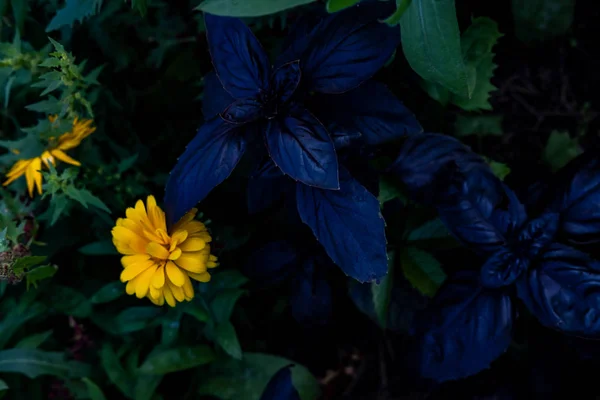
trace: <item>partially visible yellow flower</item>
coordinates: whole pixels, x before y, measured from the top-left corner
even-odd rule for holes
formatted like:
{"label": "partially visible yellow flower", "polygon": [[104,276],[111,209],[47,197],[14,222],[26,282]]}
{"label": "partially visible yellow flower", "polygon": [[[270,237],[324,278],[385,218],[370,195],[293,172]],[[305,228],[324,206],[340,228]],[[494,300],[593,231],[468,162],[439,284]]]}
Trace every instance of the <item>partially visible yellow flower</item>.
{"label": "partially visible yellow flower", "polygon": [[[48,169],[50,164],[55,165],[57,159],[69,164],[77,166],[82,165],[77,161],[66,154],[65,151],[79,146],[82,140],[93,133],[97,129],[92,126],[93,120],[79,120],[75,117],[71,131],[61,135],[58,139],[50,138],[49,146],[40,156],[29,159],[18,160],[12,167],[6,175],[7,179],[2,186],[6,186],[25,174],[29,196],[33,197],[34,186],[37,190],[38,194],[42,194],[42,162]],[[48,117],[53,124],[56,120],[57,116]],[[13,150],[13,153],[19,154],[19,150]]]}
{"label": "partially visible yellow flower", "polygon": [[165,214],[157,204],[155,198],[151,195],[147,197],[146,206],[142,200],[137,201],[134,208],[126,208],[126,218],[119,218],[112,230],[113,242],[119,253],[125,255],[121,259],[123,269],[120,276],[121,282],[127,282],[126,291],[130,296],[134,294],[139,298],[148,297],[155,305],[167,304],[174,307],[177,302],[190,301],[194,296],[194,290],[190,278],[202,282],[209,282],[211,277],[206,269],[218,266],[217,257],[210,254],[210,243],[212,239],[205,226],[202,222],[194,220],[198,209],[193,209],[186,214],[167,232]]}

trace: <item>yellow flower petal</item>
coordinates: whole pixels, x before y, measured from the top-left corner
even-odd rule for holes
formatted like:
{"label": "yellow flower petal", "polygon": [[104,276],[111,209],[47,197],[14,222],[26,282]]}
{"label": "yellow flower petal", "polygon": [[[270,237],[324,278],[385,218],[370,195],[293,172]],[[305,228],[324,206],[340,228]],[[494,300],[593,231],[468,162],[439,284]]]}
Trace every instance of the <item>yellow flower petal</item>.
{"label": "yellow flower petal", "polygon": [[171,290],[170,289],[169,285],[165,285],[163,289],[163,294],[166,301],[169,306],[174,307],[175,307],[176,303],[176,301]]}
{"label": "yellow flower petal", "polygon": [[195,255],[196,253],[182,253],[182,255],[175,261],[176,265],[190,272],[195,273],[201,273],[206,271],[206,267],[205,263],[203,259]]}
{"label": "yellow flower petal", "polygon": [[211,280],[211,276],[208,272],[204,272],[199,274],[193,273],[188,273],[189,277],[197,281],[205,283],[210,281]]}
{"label": "yellow flower petal", "polygon": [[163,287],[165,283],[165,269],[164,265],[161,265],[156,271],[152,277],[151,286],[155,287],[155,288],[159,289]]}
{"label": "yellow flower petal", "polygon": [[199,251],[203,249],[206,245],[206,243],[203,239],[194,237],[190,238],[189,238],[183,242],[178,246],[182,251],[188,252],[195,251]]}
{"label": "yellow flower petal", "polygon": [[162,288],[157,288],[155,287],[151,284],[149,288],[149,296],[151,299],[157,299],[161,297],[163,291]]}
{"label": "yellow flower petal", "polygon": [[136,292],[136,297],[140,298],[140,299],[146,296],[149,290],[150,282],[154,274],[157,269],[157,265],[155,263],[153,266],[147,269],[135,278]]}
{"label": "yellow flower petal", "polygon": [[173,294],[173,295],[177,301],[181,302],[185,300],[185,296],[183,290],[183,288],[179,287],[176,286],[169,281],[167,281],[167,285]]}
{"label": "yellow flower petal", "polygon": [[166,272],[169,279],[175,286],[180,287],[184,285],[185,281],[185,275],[172,261],[168,261],[166,265]]}
{"label": "yellow flower petal", "polygon": [[147,244],[146,249],[147,253],[158,259],[162,260],[166,260],[169,256],[169,253],[167,249],[166,249],[161,245],[155,242],[151,242]]}
{"label": "yellow flower petal", "polygon": [[175,248],[170,254],[168,258],[170,260],[176,260],[181,256],[182,252],[183,251],[179,248]]}
{"label": "yellow flower petal", "polygon": [[141,274],[149,270],[151,266],[156,266],[156,263],[152,260],[148,260],[139,262],[128,267],[122,270],[120,277],[121,281],[124,282],[129,281],[136,278]]}
{"label": "yellow flower petal", "polygon": [[186,299],[192,299],[194,296],[194,289],[191,281],[188,275],[184,273],[184,283],[182,287],[185,295]]}
{"label": "yellow flower petal", "polygon": [[126,293],[129,295],[133,295],[135,292],[135,284],[133,281],[129,281],[126,286]]}
{"label": "yellow flower petal", "polygon": [[42,181],[42,176],[40,171],[41,169],[41,158],[34,158],[28,166],[26,172],[26,177],[28,192],[30,197],[33,197],[34,184],[37,188],[38,194],[42,193],[41,183]]}
{"label": "yellow flower petal", "polygon": [[126,268],[133,266],[132,265],[144,262],[148,260],[150,260],[150,256],[147,254],[135,254],[133,255],[128,255],[121,258],[121,262],[123,267]]}
{"label": "yellow flower petal", "polygon": [[81,165],[81,163],[67,155],[65,152],[59,149],[55,149],[50,151],[51,154],[56,158],[64,162],[72,165],[79,166]]}

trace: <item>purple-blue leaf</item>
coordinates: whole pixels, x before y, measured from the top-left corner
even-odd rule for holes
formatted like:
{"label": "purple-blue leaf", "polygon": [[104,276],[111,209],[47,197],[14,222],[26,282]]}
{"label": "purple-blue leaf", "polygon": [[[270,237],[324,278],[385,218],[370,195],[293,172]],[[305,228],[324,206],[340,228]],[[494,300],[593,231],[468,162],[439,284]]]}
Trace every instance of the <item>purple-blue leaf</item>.
{"label": "purple-blue leaf", "polygon": [[222,119],[231,124],[243,124],[257,120],[261,116],[262,106],[255,98],[251,97],[249,98],[239,99],[230,104],[220,115]]}
{"label": "purple-blue leaf", "polygon": [[308,225],[329,256],[343,271],[347,275],[361,282],[371,281],[382,278],[387,272],[387,256],[386,251],[385,224],[380,212],[378,200],[345,171],[341,169],[340,190],[325,190],[297,183],[297,199],[299,215],[303,222]]}
{"label": "purple-blue leaf", "polygon": [[353,89],[376,73],[392,55],[399,43],[399,30],[378,21],[386,14],[385,7],[375,3],[371,4],[367,3],[352,7],[323,19],[313,27],[307,26],[305,30],[308,34],[296,36],[296,40],[287,48],[279,59],[279,65],[299,58],[306,89],[324,93],[340,93]]}
{"label": "purple-blue leaf", "polygon": [[370,80],[352,90],[340,95],[323,95],[316,97],[313,109],[318,117],[329,127],[332,122],[339,132],[335,132],[330,128],[332,135],[339,137],[347,136],[351,138],[360,136],[367,145],[379,145],[402,137],[407,135],[421,133],[422,128],[411,111],[402,104],[384,84]]}
{"label": "purple-blue leaf", "polygon": [[269,381],[260,399],[261,400],[301,400],[298,392],[294,386],[292,381],[292,377],[290,369],[293,365],[289,365],[279,370]]}
{"label": "purple-blue leaf", "polygon": [[274,71],[271,81],[271,86],[275,89],[278,103],[281,104],[286,103],[293,95],[300,82],[301,76],[299,61],[293,61],[283,65]]}
{"label": "purple-blue leaf", "polygon": [[205,20],[208,44],[214,67],[223,86],[234,98],[239,99],[258,96],[259,92],[268,88],[270,72],[270,64],[266,53],[252,32],[240,19],[228,17],[217,16],[205,13]]}
{"label": "purple-blue leaf", "polygon": [[246,148],[246,142],[237,126],[229,124],[218,117],[214,117],[201,126],[193,140],[189,143],[184,152],[171,172],[166,185],[165,200],[167,219],[169,224],[175,223],[188,211],[205,198],[212,189],[226,179],[231,173],[241,158]]}
{"label": "purple-blue leaf", "polygon": [[439,291],[428,308],[416,319],[415,332],[420,344],[417,349],[421,373],[424,377],[439,381],[443,381],[463,378],[477,373],[485,369],[506,350],[511,341],[513,323],[516,316],[516,312],[510,296],[502,290],[485,290],[479,284],[479,278],[477,272],[465,271],[452,276]]}
{"label": "purple-blue leaf", "polygon": [[210,71],[204,78],[204,82],[202,106],[202,113],[207,120],[219,114],[226,109],[229,105],[236,100],[223,88],[224,87],[214,71]]}
{"label": "purple-blue leaf", "polygon": [[294,105],[289,111],[286,116],[270,120],[266,132],[266,140],[268,151],[275,164],[288,176],[307,185],[328,189],[339,189],[338,166],[337,157],[333,143],[328,133],[321,123],[308,111]]}
{"label": "purple-blue leaf", "polygon": [[600,263],[583,252],[561,244],[553,243],[540,256],[535,265],[530,268],[527,274],[517,281],[517,294],[534,316],[538,318],[543,325],[565,333],[589,337],[600,337]]}

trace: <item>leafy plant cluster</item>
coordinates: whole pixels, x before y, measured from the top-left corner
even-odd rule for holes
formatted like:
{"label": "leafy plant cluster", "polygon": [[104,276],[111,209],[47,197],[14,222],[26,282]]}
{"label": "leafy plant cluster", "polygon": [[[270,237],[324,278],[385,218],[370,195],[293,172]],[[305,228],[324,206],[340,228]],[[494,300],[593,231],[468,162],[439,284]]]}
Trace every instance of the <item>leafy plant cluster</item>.
{"label": "leafy plant cluster", "polygon": [[[594,151],[583,152],[595,114],[590,103],[571,107],[579,117],[574,133],[552,126],[537,154],[547,179],[519,180],[519,170],[486,145],[506,140],[507,118],[497,106],[502,87],[500,47],[509,36],[531,49],[562,38],[572,30],[575,6],[572,0],[512,0],[509,7],[514,32],[507,32],[493,13],[463,13],[454,0],[244,0],[132,0],[0,1],[0,171],[3,177],[0,193],[0,398],[146,399],[205,398],[248,400],[348,398],[365,374],[376,374],[381,384],[370,397],[389,398],[389,361],[429,383],[467,378],[491,367],[506,352],[517,352],[523,326],[539,324],[564,336],[595,338],[600,334],[597,294],[600,283],[598,207],[600,168]],[[173,307],[150,304],[130,283],[156,290],[156,279],[132,259],[153,264],[165,250],[162,285],[175,283],[168,266],[177,265],[177,274],[202,274],[178,259],[190,231],[175,232],[177,221],[188,217],[209,231],[183,251],[195,254],[210,242],[210,253],[218,256],[219,266]],[[364,363],[356,370],[340,359],[348,342],[376,355],[352,353],[351,360]],[[138,201],[154,194],[163,209]],[[373,335],[377,350],[364,343],[363,335]],[[332,383],[351,377],[341,392]],[[151,244],[136,247],[138,235]],[[365,367],[375,357],[380,368]]]}

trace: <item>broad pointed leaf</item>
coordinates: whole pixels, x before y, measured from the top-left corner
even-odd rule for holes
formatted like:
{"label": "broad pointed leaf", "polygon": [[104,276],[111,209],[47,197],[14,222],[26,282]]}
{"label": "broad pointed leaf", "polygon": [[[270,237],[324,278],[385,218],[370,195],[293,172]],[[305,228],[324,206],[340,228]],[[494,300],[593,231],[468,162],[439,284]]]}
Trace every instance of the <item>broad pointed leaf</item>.
{"label": "broad pointed leaf", "polygon": [[262,110],[262,104],[252,97],[236,100],[230,104],[220,115],[222,119],[231,124],[243,124],[257,120],[261,116]]}
{"label": "broad pointed leaf", "polygon": [[419,342],[418,352],[421,373],[426,377],[439,381],[463,378],[477,373],[486,368],[507,349],[511,341],[513,321],[516,316],[515,308],[509,295],[501,291],[485,290],[479,286],[477,272],[461,272],[452,277],[440,290],[432,303],[417,319],[416,332]]}
{"label": "broad pointed leaf", "polygon": [[349,276],[361,282],[371,281],[382,278],[387,272],[387,262],[385,228],[385,223],[379,211],[379,203],[377,199],[348,174],[345,170],[341,170],[340,190],[324,190],[297,183],[297,194],[298,212],[303,222],[308,225],[331,259]]}
{"label": "broad pointed leaf", "polygon": [[287,102],[294,93],[300,82],[301,77],[301,73],[299,60],[296,60],[283,65],[276,70],[275,70],[271,79],[271,86],[275,89],[279,104]]}
{"label": "broad pointed leaf", "polygon": [[195,138],[191,141],[171,172],[166,186],[165,201],[167,217],[169,224],[176,222],[188,211],[204,198],[213,188],[222,182],[230,175],[245,151],[246,143],[236,125],[228,124],[219,117],[215,117],[200,128]]}
{"label": "broad pointed leaf", "polygon": [[240,20],[236,18],[218,16],[206,13],[205,20],[208,42],[213,64],[217,74],[224,88],[236,99],[256,96],[260,91],[267,88],[270,71],[270,64],[266,53],[250,29]]}
{"label": "broad pointed leaf", "polygon": [[422,128],[411,111],[404,106],[384,84],[370,80],[352,90],[340,95],[323,95],[317,97],[313,109],[317,115],[329,126],[332,122],[337,130],[329,129],[334,137],[361,137],[364,143],[371,145],[377,145],[392,141],[404,136],[423,132]]}
{"label": "broad pointed leaf", "polygon": [[289,112],[287,116],[271,120],[266,131],[266,141],[269,154],[277,166],[288,176],[307,185],[328,189],[339,189],[338,166],[337,155],[332,141],[323,125],[309,112],[295,105]]}
{"label": "broad pointed leaf", "polygon": [[265,390],[259,400],[301,400],[298,392],[294,386],[292,380],[292,375],[290,369],[293,366],[288,366],[279,370],[269,381]]}
{"label": "broad pointed leaf", "polygon": [[213,70],[204,77],[204,83],[202,105],[202,112],[206,120],[208,120],[225,110],[235,100],[223,87],[223,85],[217,76],[214,70]]}
{"label": "broad pointed leaf", "polygon": [[538,318],[543,325],[566,333],[589,337],[600,337],[600,263],[584,253],[565,245],[554,243],[541,255],[536,265],[531,267],[526,276],[519,280],[517,286],[517,294],[534,316]]}

